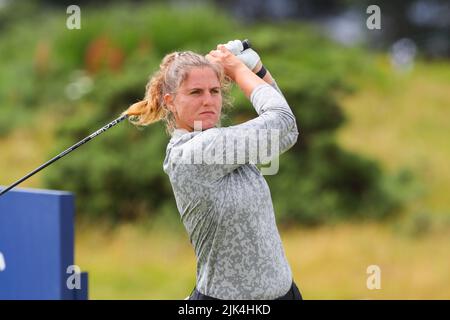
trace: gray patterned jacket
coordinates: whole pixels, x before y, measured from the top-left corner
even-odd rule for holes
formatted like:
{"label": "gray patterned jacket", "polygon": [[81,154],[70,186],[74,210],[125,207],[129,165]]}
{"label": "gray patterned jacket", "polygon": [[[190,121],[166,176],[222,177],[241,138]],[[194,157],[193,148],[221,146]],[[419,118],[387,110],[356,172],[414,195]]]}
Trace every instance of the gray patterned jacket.
{"label": "gray patterned jacket", "polygon": [[[295,118],[289,106],[276,85],[261,84],[254,89],[249,98],[259,116],[240,125],[189,132],[183,129],[175,129],[167,147],[163,168],[170,180],[181,219],[188,233],[197,258],[197,290],[204,294],[221,299],[273,299],[283,295],[289,290],[292,283],[292,273],[284,252],[280,236],[276,224],[270,190],[265,179],[255,164],[262,163],[260,158],[252,158],[251,149],[238,143],[244,141],[262,146],[269,157],[275,157],[291,148],[297,141],[298,132]],[[208,162],[195,160],[196,152],[208,152],[223,158],[240,152],[246,158],[242,161],[226,161]],[[266,136],[253,135],[252,130],[270,132]],[[271,132],[278,132],[277,140],[269,138]],[[277,147],[273,152],[274,142]],[[264,145],[264,138],[268,145]]]}

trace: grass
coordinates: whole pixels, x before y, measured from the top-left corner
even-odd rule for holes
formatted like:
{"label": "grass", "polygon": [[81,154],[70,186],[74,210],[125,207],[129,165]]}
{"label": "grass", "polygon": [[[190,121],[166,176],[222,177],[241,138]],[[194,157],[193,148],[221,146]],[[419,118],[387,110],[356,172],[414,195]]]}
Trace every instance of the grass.
{"label": "grass", "polygon": [[[306,230],[302,232],[289,232],[284,235],[286,250],[293,266],[294,272],[303,288],[306,297],[311,299],[449,299],[450,286],[448,250],[448,236],[444,233],[436,233],[420,238],[406,237],[402,234],[395,234],[389,227],[378,225],[344,225],[337,228],[322,228],[318,230]],[[378,265],[381,270],[381,290],[369,290],[365,284],[369,275],[366,272],[369,265]],[[436,243],[446,244],[437,247]]]}
{"label": "grass", "polygon": [[90,299],[181,299],[187,296],[195,283],[195,256],[189,244],[189,240],[179,227],[177,231],[171,231],[167,228],[142,226],[135,224],[124,224],[112,229],[93,227],[91,223],[77,226],[76,247],[76,263],[89,272],[90,290]]}
{"label": "grass", "polygon": [[[55,125],[56,117],[45,113],[40,113],[27,128],[22,128],[15,130],[10,134],[5,137],[0,137],[0,185],[10,185],[48,160],[45,150],[50,150],[53,139],[53,132]],[[22,182],[19,187],[37,188],[41,186],[41,172]]]}
{"label": "grass", "polygon": [[367,79],[361,90],[355,95],[347,97],[343,102],[344,110],[348,116],[349,122],[339,131],[338,136],[341,144],[348,148],[368,155],[374,159],[378,159],[385,169],[392,172],[404,167],[411,169],[426,189],[426,194],[413,204],[418,209],[426,210],[438,214],[450,215],[450,203],[448,199],[448,192],[450,185],[450,114],[450,65],[441,63],[428,64],[418,63],[410,74],[396,74],[390,67],[384,57],[379,59],[378,68],[384,75],[384,80],[378,83]]}
{"label": "grass", "polygon": [[[450,246],[446,232],[435,232],[422,237],[411,237],[402,233],[397,233],[390,227],[377,224],[344,225],[333,227],[323,227],[316,229],[307,229],[297,228],[281,231],[284,247],[296,281],[306,299],[450,299],[450,261],[448,254]],[[76,263],[89,273],[90,299],[182,299],[189,295],[195,282],[195,256],[185,233],[169,231],[163,228],[144,228],[133,225],[124,225],[112,231],[90,226],[78,229],[76,244]],[[381,270],[381,290],[369,290],[366,285],[368,275],[366,272],[369,265],[378,265]]]}

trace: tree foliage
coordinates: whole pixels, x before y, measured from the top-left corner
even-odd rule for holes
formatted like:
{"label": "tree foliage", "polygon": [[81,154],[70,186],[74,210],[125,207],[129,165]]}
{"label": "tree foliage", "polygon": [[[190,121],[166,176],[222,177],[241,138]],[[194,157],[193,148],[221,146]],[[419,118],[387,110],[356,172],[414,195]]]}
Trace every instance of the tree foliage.
{"label": "tree foliage", "polygon": [[[59,121],[55,135],[55,144],[48,156],[55,155],[112,120],[131,104],[143,97],[146,82],[165,54],[175,50],[191,50],[206,54],[219,43],[234,39],[250,38],[288,100],[297,118],[300,134],[298,143],[287,153],[281,156],[279,174],[265,177],[270,185],[275,209],[280,219],[285,222],[298,221],[310,224],[326,223],[348,218],[384,218],[402,203],[395,191],[398,184],[408,179],[386,176],[374,161],[342,149],[335,141],[334,132],[346,121],[338,98],[353,91],[345,77],[352,72],[363,72],[367,67],[363,52],[358,49],[343,48],[331,43],[309,27],[294,23],[265,26],[244,26],[208,7],[179,9],[156,6],[130,6],[117,4],[104,9],[95,9],[83,11],[83,28],[79,31],[70,31],[64,28],[64,15],[55,12],[48,14],[38,25],[9,23],[9,34],[1,33],[0,58],[11,62],[0,70],[0,95],[4,104],[1,109],[0,134],[7,134],[16,124],[25,124],[37,110],[51,110]],[[162,169],[168,137],[162,123],[139,129],[128,123],[122,123],[52,166],[45,174],[45,187],[74,191],[79,213],[91,217],[105,217],[118,221],[177,211],[169,180]],[[234,107],[227,115],[224,125],[239,123],[257,116],[248,100],[235,88]],[[25,46],[31,50],[22,51]]]}

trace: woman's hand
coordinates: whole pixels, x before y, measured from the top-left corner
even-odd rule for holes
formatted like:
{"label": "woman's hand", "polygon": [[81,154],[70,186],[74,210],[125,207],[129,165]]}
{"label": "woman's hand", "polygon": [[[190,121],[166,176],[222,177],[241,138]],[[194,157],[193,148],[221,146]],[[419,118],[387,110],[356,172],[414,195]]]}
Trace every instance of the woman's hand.
{"label": "woman's hand", "polygon": [[210,62],[220,64],[224,69],[225,74],[229,77],[234,81],[236,81],[236,76],[240,71],[241,73],[244,69],[248,69],[242,61],[240,60],[230,51],[223,45],[219,44],[216,50],[212,50],[206,57]]}
{"label": "woman's hand", "polygon": [[244,49],[243,44],[241,40],[232,40],[225,44],[225,47],[229,50],[251,70],[255,73],[261,69],[262,65],[261,59],[258,54],[254,50],[250,48]]}
{"label": "woman's hand", "polygon": [[206,57],[210,62],[220,64],[224,69],[225,74],[233,80],[240,88],[247,97],[250,97],[251,93],[256,86],[262,84],[266,83],[255,74],[240,60],[230,51],[223,45],[221,44],[217,46],[217,50],[212,50]]}

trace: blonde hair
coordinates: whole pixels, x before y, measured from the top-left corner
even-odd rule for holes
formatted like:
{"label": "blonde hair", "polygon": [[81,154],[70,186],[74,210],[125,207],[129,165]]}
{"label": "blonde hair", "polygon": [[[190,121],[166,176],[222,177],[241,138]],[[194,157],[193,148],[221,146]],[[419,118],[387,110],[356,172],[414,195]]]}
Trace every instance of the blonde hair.
{"label": "blonde hair", "polygon": [[146,126],[156,122],[162,120],[166,123],[166,133],[171,134],[176,126],[175,119],[172,113],[167,107],[164,102],[164,95],[168,93],[175,93],[182,83],[187,77],[190,70],[195,67],[210,67],[216,74],[221,85],[222,99],[224,108],[229,107],[231,103],[229,95],[229,90],[231,82],[229,78],[225,75],[223,69],[220,65],[212,63],[203,56],[191,51],[175,52],[166,55],[163,59],[158,70],[150,78],[146,86],[145,95],[144,99],[131,105],[122,115],[128,115],[131,123],[138,126]]}

